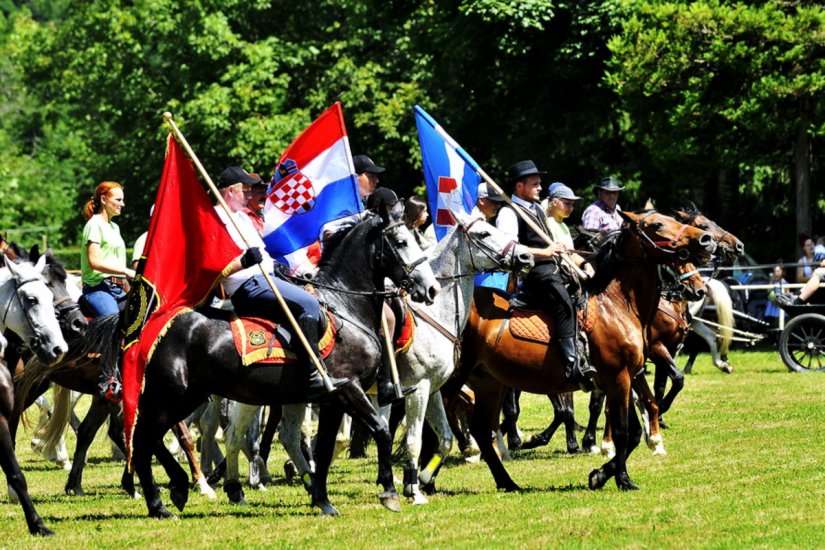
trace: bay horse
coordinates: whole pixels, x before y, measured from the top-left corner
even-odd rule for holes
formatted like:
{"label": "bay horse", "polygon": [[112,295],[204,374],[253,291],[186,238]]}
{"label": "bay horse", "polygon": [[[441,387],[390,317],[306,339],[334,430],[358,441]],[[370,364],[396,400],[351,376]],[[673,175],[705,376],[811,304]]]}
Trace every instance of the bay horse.
{"label": "bay horse", "polygon": [[[631,381],[643,368],[649,339],[648,331],[658,304],[660,287],[658,265],[686,261],[705,262],[717,247],[709,234],[654,211],[634,213],[621,212],[625,224],[616,240],[603,246],[595,258],[596,275],[584,284],[585,291],[592,295],[583,324],[586,329],[592,363],[597,370],[597,382],[606,395],[617,449],[616,455],[601,468],[589,473],[590,489],[601,488],[611,477],[615,477],[617,485],[622,490],[638,489],[627,472],[627,458],[638,444],[641,436],[641,425],[631,405]],[[471,422],[471,429],[498,487],[507,491],[519,490],[493,449],[490,434],[498,429],[502,393],[505,386],[533,393],[549,394],[569,391],[555,346],[515,339],[507,328],[510,316],[508,300],[493,290],[478,287],[462,344],[462,357],[459,375],[450,381],[450,391],[458,388],[468,379],[476,395],[476,405]]]}
{"label": "bay horse", "polygon": [[[45,264],[45,257],[33,266],[26,261],[18,265],[4,256],[6,269],[0,271],[0,311],[4,311],[0,319],[0,347],[5,353],[6,342],[2,335],[3,331],[10,329],[33,351],[40,361],[46,364],[56,364],[69,348],[60,330],[53,304],[53,295],[46,285],[41,273]],[[34,535],[49,536],[54,534],[45,524],[37,512],[29,494],[25,477],[16,458],[14,445],[8,420],[14,406],[14,387],[8,365],[0,365],[0,465],[24,512],[29,532]]]}
{"label": "bay horse", "polygon": [[[435,247],[428,250],[429,262],[442,289],[431,305],[410,304],[415,323],[414,336],[410,348],[397,354],[396,360],[401,383],[406,386],[415,386],[418,390],[405,397],[406,424],[404,460],[403,494],[415,504],[424,504],[428,501],[419,488],[419,458],[421,453],[424,418],[435,431],[438,439],[437,460],[422,471],[421,484],[429,484],[437,467],[452,448],[453,438],[439,390],[453,373],[461,334],[466,324],[472,299],[475,275],[483,270],[518,271],[532,266],[533,259],[525,247],[507,238],[501,231],[480,218],[471,219],[454,213],[456,224]],[[298,475],[311,483],[310,465],[301,452],[300,427],[304,411],[299,407],[287,406],[284,411],[279,437],[296,467]],[[382,416],[389,423],[389,407],[382,407]]]}
{"label": "bay horse", "polygon": [[[386,424],[377,413],[363,391],[376,378],[381,347],[377,335],[383,298],[384,278],[388,277],[403,288],[408,288],[414,299],[432,301],[440,288],[414,238],[402,221],[404,203],[400,200],[390,214],[379,216],[368,213],[364,220],[326,245],[313,286],[340,322],[335,348],[325,361],[331,376],[351,379],[350,383],[321,398],[318,441],[315,451],[317,464],[311,504],[327,515],[338,515],[327,494],[327,479],[336,433],[344,412],[359,419],[369,427],[378,447],[378,483],[384,488],[379,498],[383,506],[394,511],[400,510],[400,502],[394,485],[391,464],[391,440]],[[303,400],[303,382],[311,365],[298,363],[284,367],[261,365],[243,366],[237,354],[227,320],[205,308],[178,315],[158,344],[147,366],[143,393],[139,405],[139,419],[134,434],[133,466],[139,477],[150,517],[172,517],[160,498],[153,476],[150,460],[151,452],[171,425],[185,418],[212,394],[253,405],[279,405]],[[188,497],[185,472],[176,464],[177,470],[170,473],[170,498],[181,511]]]}

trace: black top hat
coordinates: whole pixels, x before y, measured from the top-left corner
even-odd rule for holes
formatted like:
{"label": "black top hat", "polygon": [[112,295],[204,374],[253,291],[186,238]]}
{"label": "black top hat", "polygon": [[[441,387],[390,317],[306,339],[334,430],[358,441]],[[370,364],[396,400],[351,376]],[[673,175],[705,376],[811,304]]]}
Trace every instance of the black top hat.
{"label": "black top hat", "polygon": [[613,177],[608,177],[601,180],[599,184],[595,185],[596,189],[602,189],[608,191],[621,191],[626,187],[619,186],[617,180]]}
{"label": "black top hat", "polygon": [[524,177],[531,175],[543,175],[547,172],[539,171],[535,163],[531,160],[526,160],[515,163],[508,170],[508,181],[512,183]]}
{"label": "black top hat", "polygon": [[262,183],[262,179],[256,174],[250,174],[238,166],[233,166],[225,169],[220,176],[217,187],[221,189],[239,183],[246,185],[252,185]]}
{"label": "black top hat", "polygon": [[385,168],[378,166],[366,155],[355,155],[353,158],[353,162],[356,174],[360,174],[366,172],[375,174],[384,172]]}

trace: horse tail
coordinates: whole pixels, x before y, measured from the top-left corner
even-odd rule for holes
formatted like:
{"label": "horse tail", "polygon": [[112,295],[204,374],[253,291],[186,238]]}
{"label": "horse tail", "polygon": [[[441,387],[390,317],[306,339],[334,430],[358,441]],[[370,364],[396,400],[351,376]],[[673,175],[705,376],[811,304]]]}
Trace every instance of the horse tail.
{"label": "horse tail", "polygon": [[44,381],[49,373],[50,367],[39,362],[36,358],[32,358],[27,363],[21,374],[15,376],[15,398],[14,411],[26,431],[30,431],[31,425],[28,421],[27,416],[23,414],[25,405],[29,394]]}
{"label": "horse tail", "polygon": [[54,401],[52,413],[45,423],[39,428],[35,435],[43,441],[43,452],[45,456],[51,456],[59,444],[63,436],[70,417],[73,406],[71,391],[63,386],[54,385]]}
{"label": "horse tail", "polygon": [[715,279],[709,279],[706,283],[707,287],[715,305],[717,318],[718,323],[724,327],[719,330],[720,340],[719,351],[721,356],[726,356],[731,344],[733,333],[730,329],[735,326],[735,320],[733,314],[733,303],[726,285],[722,282]]}

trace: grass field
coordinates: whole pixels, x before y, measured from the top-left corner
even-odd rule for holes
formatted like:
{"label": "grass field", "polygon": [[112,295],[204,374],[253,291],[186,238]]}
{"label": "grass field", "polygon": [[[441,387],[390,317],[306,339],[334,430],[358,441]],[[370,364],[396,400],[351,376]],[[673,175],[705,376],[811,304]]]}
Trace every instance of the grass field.
{"label": "grass field", "polygon": [[[564,454],[564,440],[559,433],[548,447],[519,453],[506,467],[525,491],[518,494],[498,493],[485,464],[463,464],[454,453],[438,479],[439,492],[426,507],[405,506],[400,515],[387,512],[378,504],[374,461],[342,459],[333,466],[329,495],[342,514],[339,518],[318,518],[301,486],[285,484],[280,473],[285,454],[276,447],[268,464],[277,481],[267,492],[247,492],[248,507],[230,505],[222,491],[215,502],[193,493],[178,520],[162,521],[147,519],[144,501],[127,499],[118,488],[122,464],[108,459],[108,444],[100,435],[93,446],[84,479],[85,498],[63,496],[66,473],[31,453],[28,435],[18,437],[19,456],[39,512],[58,536],[47,541],[28,536],[20,506],[6,503],[4,486],[0,491],[0,548],[154,548],[251,547],[306,548],[456,548],[645,547],[656,548],[825,547],[825,439],[818,419],[825,414],[825,376],[787,373],[776,352],[733,352],[734,375],[724,375],[711,366],[708,356],[701,356],[667,419],[671,427],[664,432],[667,457],[655,457],[643,446],[629,460],[629,472],[641,491],[621,494],[612,481],[598,493],[587,490],[587,474],[604,461],[600,456]],[[543,429],[553,415],[546,397],[525,395],[520,426],[527,434]],[[586,422],[586,396],[577,396],[577,420]],[[166,491],[163,499],[172,510]]]}

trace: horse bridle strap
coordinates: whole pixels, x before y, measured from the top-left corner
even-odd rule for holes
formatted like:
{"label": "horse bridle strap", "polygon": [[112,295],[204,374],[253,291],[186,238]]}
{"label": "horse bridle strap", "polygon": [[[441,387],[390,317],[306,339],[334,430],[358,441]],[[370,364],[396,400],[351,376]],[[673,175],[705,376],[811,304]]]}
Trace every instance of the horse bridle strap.
{"label": "horse bridle strap", "polygon": [[457,336],[452,334],[449,330],[442,325],[413,302],[409,302],[408,306],[413,312],[413,313],[435,329],[440,334],[449,340],[454,346],[458,346],[461,344],[461,340]]}
{"label": "horse bridle strap", "polygon": [[19,290],[25,285],[39,280],[38,278],[34,277],[27,279],[21,281],[13,277],[12,279],[14,283],[14,290],[5,310],[3,315],[2,322],[3,326],[6,326],[6,321],[11,305],[16,297],[21,303],[21,308],[28,324],[35,336],[35,339],[39,339],[40,333],[30,316],[28,308],[26,308],[19,296]]}

